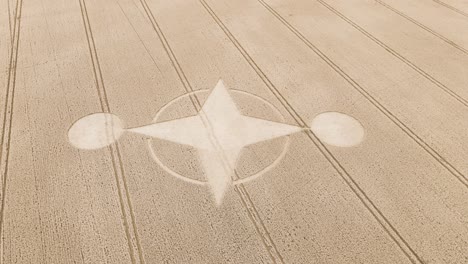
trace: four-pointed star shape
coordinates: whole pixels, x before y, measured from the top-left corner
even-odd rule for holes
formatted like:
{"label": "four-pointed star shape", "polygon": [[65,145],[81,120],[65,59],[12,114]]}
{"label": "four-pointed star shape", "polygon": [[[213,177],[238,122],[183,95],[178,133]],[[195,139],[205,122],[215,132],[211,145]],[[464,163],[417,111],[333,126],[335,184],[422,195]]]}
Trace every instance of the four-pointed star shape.
{"label": "four-pointed star shape", "polygon": [[156,123],[140,127],[129,129],[129,131],[177,143],[191,146],[198,149],[207,180],[217,204],[221,204],[226,188],[230,185],[238,157],[242,149],[249,145],[298,132],[304,129],[300,127],[242,115],[221,80],[220,80],[207,99],[197,115],[164,122]]}

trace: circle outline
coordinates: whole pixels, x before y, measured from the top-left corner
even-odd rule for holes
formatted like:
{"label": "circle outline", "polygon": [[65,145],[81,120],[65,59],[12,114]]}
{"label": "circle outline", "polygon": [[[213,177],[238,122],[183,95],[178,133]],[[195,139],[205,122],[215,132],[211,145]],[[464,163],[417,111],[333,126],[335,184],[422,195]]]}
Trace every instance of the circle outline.
{"label": "circle outline", "polygon": [[[284,157],[289,148],[290,144],[290,134],[285,137],[287,138],[282,151],[278,156],[273,162],[254,174],[241,179],[239,179],[232,181],[233,185],[243,184],[258,178],[270,170],[278,164]],[[162,161],[158,158],[156,153],[151,143],[153,139],[149,138],[147,140],[147,145],[149,149],[151,155],[157,164],[166,171],[173,176],[184,181],[194,184],[199,185],[206,185],[207,182],[190,178],[182,175],[169,168],[168,166],[164,165]],[[151,122],[156,123],[161,114],[168,108],[177,101],[189,96],[195,95],[199,93],[208,92],[211,90],[209,89],[203,89],[201,90],[193,91],[179,96],[173,99],[160,108]],[[230,91],[242,94],[258,99],[263,102],[276,112],[276,113],[280,118],[282,123],[285,123],[285,116],[280,112],[278,108],[271,103],[265,99],[257,95],[255,95],[245,91],[234,89],[228,89]]]}

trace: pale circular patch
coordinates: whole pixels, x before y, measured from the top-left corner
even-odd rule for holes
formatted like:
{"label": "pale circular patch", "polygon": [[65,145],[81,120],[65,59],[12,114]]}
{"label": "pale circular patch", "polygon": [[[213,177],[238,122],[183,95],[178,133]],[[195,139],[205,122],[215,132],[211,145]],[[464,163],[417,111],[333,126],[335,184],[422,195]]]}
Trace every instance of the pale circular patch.
{"label": "pale circular patch", "polygon": [[78,120],[72,125],[68,131],[68,138],[70,143],[74,146],[81,149],[97,149],[108,146],[113,143],[122,135],[125,130],[122,121],[115,115],[107,113],[96,113],[84,117]]}
{"label": "pale circular patch", "polygon": [[330,145],[341,147],[349,147],[357,145],[362,142],[365,134],[364,128],[357,120],[350,116],[337,112],[325,112],[316,116],[313,120],[310,126],[313,133],[322,141]]}

